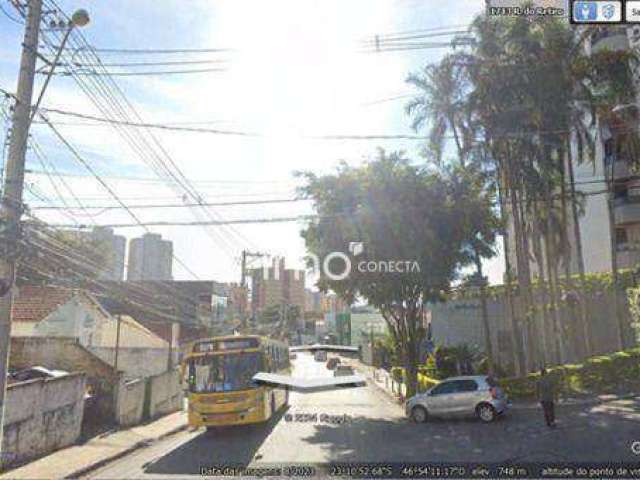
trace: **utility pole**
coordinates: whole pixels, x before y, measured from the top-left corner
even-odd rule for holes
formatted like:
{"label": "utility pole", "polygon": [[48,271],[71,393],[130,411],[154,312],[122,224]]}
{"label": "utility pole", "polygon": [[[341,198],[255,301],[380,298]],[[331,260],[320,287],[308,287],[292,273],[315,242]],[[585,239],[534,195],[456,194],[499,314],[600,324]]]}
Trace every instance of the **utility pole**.
{"label": "utility pole", "polygon": [[29,0],[15,105],[13,113],[10,143],[6,167],[2,199],[0,205],[0,282],[5,284],[0,301],[0,411],[0,452],[2,447],[4,419],[4,409],[10,341],[11,315],[20,230],[20,220],[23,209],[23,201],[25,155],[29,131],[34,81],[42,7],[42,0]]}

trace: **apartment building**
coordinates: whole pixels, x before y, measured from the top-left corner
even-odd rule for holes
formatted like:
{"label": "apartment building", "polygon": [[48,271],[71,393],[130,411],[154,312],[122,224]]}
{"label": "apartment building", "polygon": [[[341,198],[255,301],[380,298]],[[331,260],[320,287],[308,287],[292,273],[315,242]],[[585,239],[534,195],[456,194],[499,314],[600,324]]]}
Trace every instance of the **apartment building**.
{"label": "apartment building", "polygon": [[[579,162],[577,152],[573,154],[574,164],[575,188],[582,199],[582,214],[579,219],[579,225],[585,271],[591,273],[611,271],[613,262],[612,257],[615,253],[617,267],[621,269],[634,267],[640,260],[640,181],[635,173],[629,168],[630,161],[620,146],[620,132],[628,129],[630,123],[637,123],[640,111],[635,105],[620,105],[612,114],[613,121],[608,124],[598,121],[594,129],[595,149],[595,162]],[[610,26],[600,28],[593,33],[585,47],[590,54],[604,50],[613,51],[635,48],[640,45],[640,26]],[[573,274],[578,272],[578,257],[571,215],[569,215],[569,243],[572,253],[569,269]],[[517,269],[516,262],[515,241],[509,244],[509,258],[514,274]],[[506,228],[510,238],[514,238],[514,226],[510,218]],[[538,274],[537,264],[532,260],[530,266],[533,276]],[[609,185],[613,185],[613,202],[609,204]]]}
{"label": "apartment building", "polygon": [[160,234],[148,233],[139,238],[135,238],[130,241],[129,248],[127,280],[131,281],[150,280],[172,280],[172,274],[173,246],[171,241],[163,240]]}
{"label": "apartment building", "polygon": [[265,309],[273,306],[290,305],[299,307],[301,313],[305,312],[305,272],[301,270],[286,269],[284,259],[274,259],[271,267],[265,267],[251,270],[252,288],[251,298],[252,310],[254,316],[258,315]]}
{"label": "apartment building", "polygon": [[113,228],[96,226],[89,232],[76,232],[78,238],[91,243],[97,245],[100,251],[106,253],[102,262],[103,267],[97,277],[102,280],[122,281],[124,276],[125,264],[126,238],[123,236],[114,234]]}

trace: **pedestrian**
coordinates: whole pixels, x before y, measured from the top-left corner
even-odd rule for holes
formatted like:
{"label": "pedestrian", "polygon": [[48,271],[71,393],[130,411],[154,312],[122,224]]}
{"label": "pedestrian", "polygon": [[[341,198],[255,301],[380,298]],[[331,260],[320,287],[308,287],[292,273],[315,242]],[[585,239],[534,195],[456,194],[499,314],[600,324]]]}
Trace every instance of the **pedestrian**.
{"label": "pedestrian", "polygon": [[554,382],[550,375],[548,375],[546,370],[543,366],[540,371],[540,378],[537,383],[536,389],[538,401],[539,401],[543,409],[545,421],[548,427],[553,428],[556,426],[555,419],[555,399],[556,395]]}

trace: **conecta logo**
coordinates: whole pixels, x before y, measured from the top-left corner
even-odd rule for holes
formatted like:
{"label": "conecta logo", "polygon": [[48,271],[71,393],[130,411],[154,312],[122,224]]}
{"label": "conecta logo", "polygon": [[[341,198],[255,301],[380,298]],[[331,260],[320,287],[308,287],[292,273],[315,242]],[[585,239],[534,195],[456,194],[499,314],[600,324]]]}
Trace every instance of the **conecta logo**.
{"label": "conecta logo", "polygon": [[[324,276],[332,281],[341,281],[346,279],[352,274],[355,262],[355,267],[360,274],[382,274],[391,273],[395,274],[412,273],[420,273],[420,264],[415,260],[398,259],[386,260],[361,260],[356,262],[357,258],[363,254],[365,247],[363,242],[350,242],[348,246],[348,250],[351,256],[344,252],[340,251],[333,251],[324,256],[322,259],[317,255],[312,253],[306,255],[311,264],[311,272],[317,274]],[[280,277],[280,263],[274,263],[273,273],[276,280]],[[264,274],[266,279],[270,274],[270,269],[264,269]],[[293,272],[296,278],[301,274],[297,270]]]}

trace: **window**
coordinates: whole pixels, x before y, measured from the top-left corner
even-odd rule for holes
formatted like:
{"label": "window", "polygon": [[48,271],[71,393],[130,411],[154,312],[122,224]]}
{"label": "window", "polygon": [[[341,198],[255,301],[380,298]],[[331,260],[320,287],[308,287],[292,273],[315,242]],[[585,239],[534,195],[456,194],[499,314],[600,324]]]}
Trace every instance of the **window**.
{"label": "window", "polygon": [[458,391],[463,392],[470,392],[478,390],[478,386],[475,380],[461,380],[455,383],[458,383]]}
{"label": "window", "polygon": [[196,393],[205,393],[242,390],[256,387],[251,379],[260,369],[260,356],[256,353],[246,353],[248,354],[219,355],[194,359],[189,363],[189,371],[191,390]]}
{"label": "window", "polygon": [[615,235],[616,245],[623,245],[628,243],[628,239],[627,230],[623,228],[617,228],[615,232]]}
{"label": "window", "polygon": [[450,381],[448,382],[444,382],[435,387],[432,391],[432,395],[438,395],[455,393],[459,391],[458,381]]}

